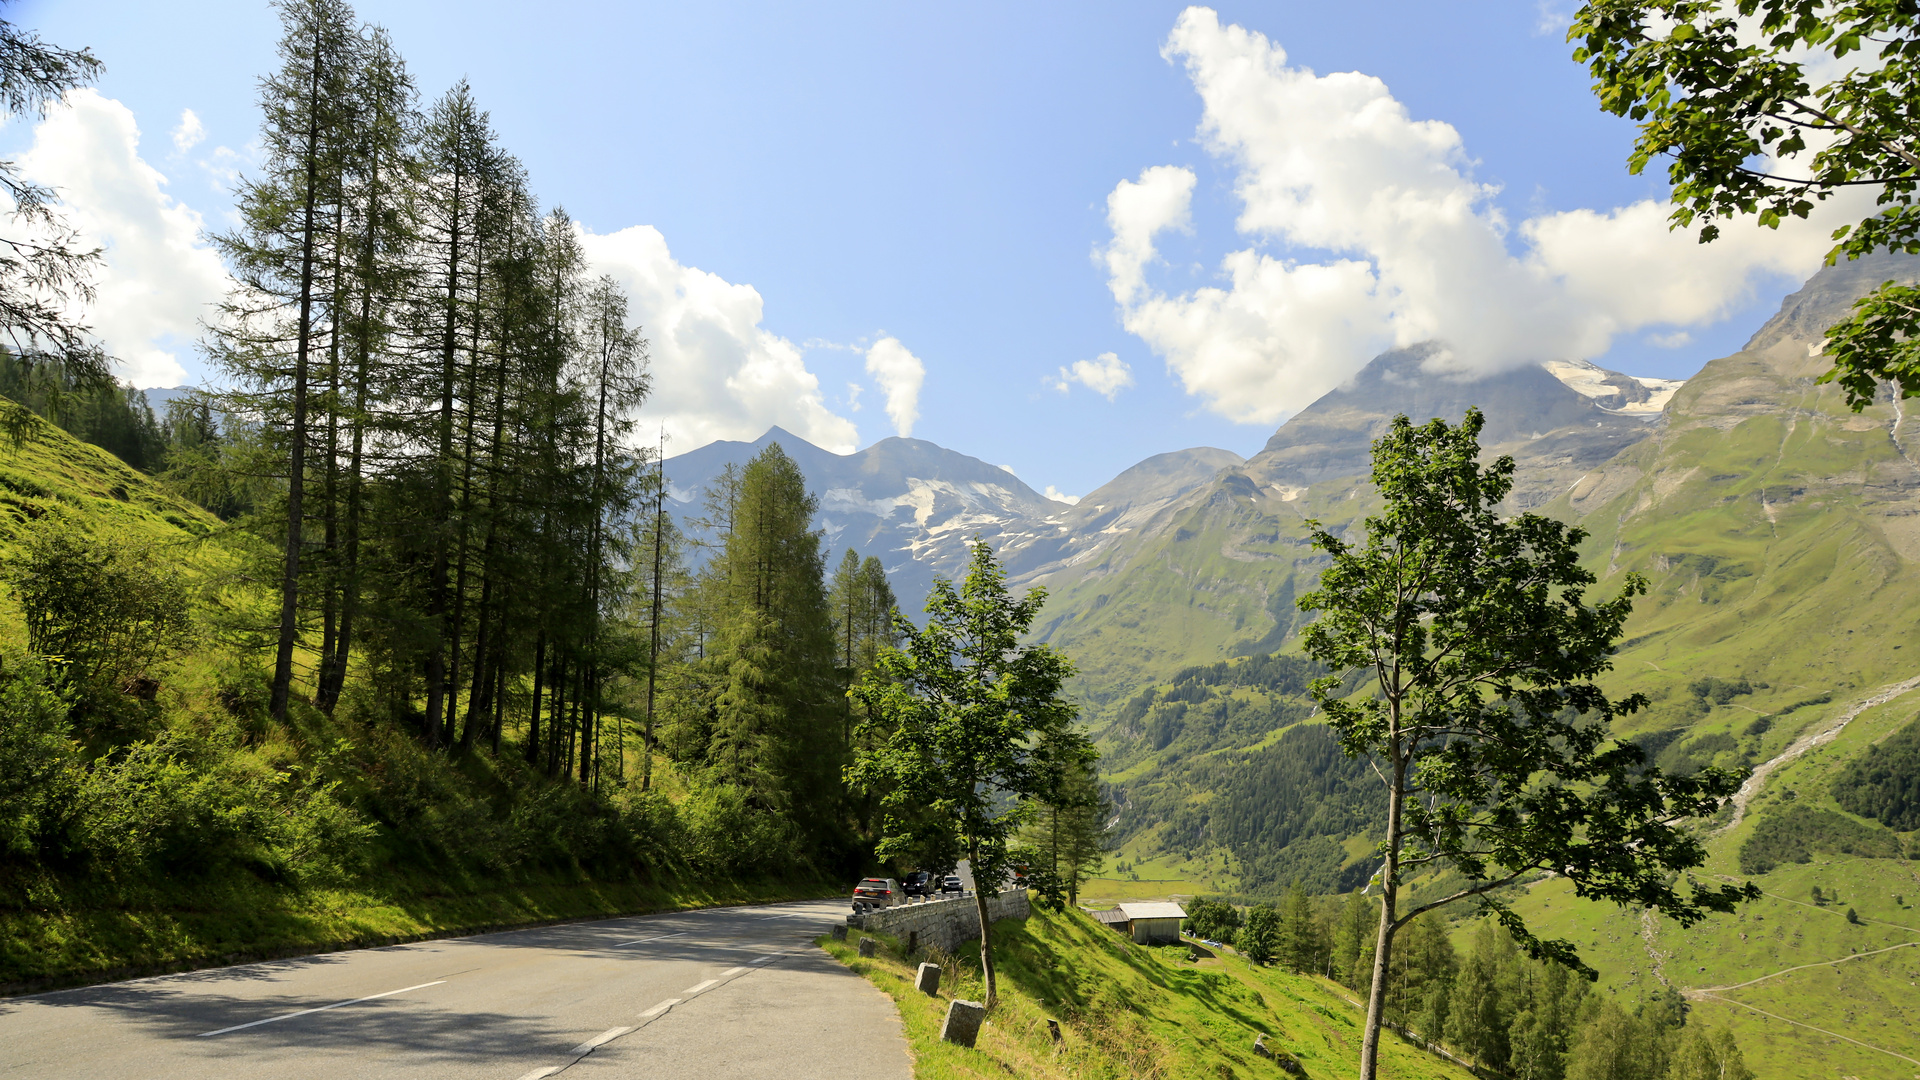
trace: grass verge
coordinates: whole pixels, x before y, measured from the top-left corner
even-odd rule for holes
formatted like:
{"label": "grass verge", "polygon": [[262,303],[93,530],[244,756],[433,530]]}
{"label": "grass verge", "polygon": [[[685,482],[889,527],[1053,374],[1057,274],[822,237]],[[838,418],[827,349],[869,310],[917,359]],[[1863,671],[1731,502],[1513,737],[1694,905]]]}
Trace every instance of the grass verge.
{"label": "grass verge", "polygon": [[[1075,911],[1055,914],[1037,910],[1031,918],[994,924],[1001,999],[972,1050],[941,1042],[938,1034],[949,1000],[982,998],[977,954],[904,956],[899,941],[880,933],[877,957],[858,957],[859,930],[844,943],[821,937],[821,947],[895,999],[920,1080],[996,1080],[1011,1075],[1038,1080],[1162,1079],[1226,1080],[1286,1076],[1279,1062],[1255,1056],[1254,1038],[1265,1032],[1267,1046],[1292,1059],[1314,1080],[1357,1076],[1362,1016],[1340,987],[1324,980],[1256,967],[1231,954],[1191,960],[1189,946],[1142,948]],[[1395,1080],[1470,1080],[1471,1073],[1388,1034],[1381,1044],[1381,1076]],[[939,996],[921,995],[912,984],[917,963],[930,958],[943,966]],[[1063,1038],[1055,1044],[1047,1020],[1058,1020]]]}
{"label": "grass verge", "polygon": [[0,994],[17,994],[230,964],[580,920],[729,905],[818,898],[844,891],[820,881],[614,882],[552,880],[461,893],[395,890],[388,894],[348,889],[293,892],[253,883],[228,883],[141,898],[136,903],[105,906],[67,899],[0,908]]}

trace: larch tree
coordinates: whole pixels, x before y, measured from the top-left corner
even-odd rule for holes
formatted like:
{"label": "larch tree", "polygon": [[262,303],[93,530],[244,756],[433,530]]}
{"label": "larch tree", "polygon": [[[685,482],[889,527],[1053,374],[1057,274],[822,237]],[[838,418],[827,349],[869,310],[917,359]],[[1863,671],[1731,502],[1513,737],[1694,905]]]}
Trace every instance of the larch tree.
{"label": "larch tree", "polygon": [[[94,300],[93,274],[99,263],[100,249],[89,247],[58,210],[56,192],[24,178],[13,158],[0,158],[0,193],[8,202],[5,231],[0,233],[0,336],[6,339],[6,351],[30,378],[46,367],[50,378],[36,380],[49,396],[42,408],[56,420],[62,412],[67,384],[85,388],[113,386],[109,360],[75,312]],[[101,63],[88,49],[70,50],[55,46],[5,20],[0,20],[0,118],[25,115],[41,117],[69,91],[92,84],[101,72]],[[27,436],[27,413],[15,413],[7,434],[16,441]]]}
{"label": "larch tree", "polygon": [[262,81],[262,164],[257,176],[241,180],[237,193],[238,227],[213,238],[237,285],[223,303],[209,343],[215,359],[251,391],[233,396],[231,411],[257,417],[279,452],[277,470],[283,482],[279,615],[269,707],[275,718],[286,718],[300,631],[300,594],[309,458],[312,369],[337,331],[339,290],[330,272],[344,263],[337,256],[345,168],[352,146],[356,114],[353,82],[363,44],[350,9],[338,0],[281,0],[280,68]]}

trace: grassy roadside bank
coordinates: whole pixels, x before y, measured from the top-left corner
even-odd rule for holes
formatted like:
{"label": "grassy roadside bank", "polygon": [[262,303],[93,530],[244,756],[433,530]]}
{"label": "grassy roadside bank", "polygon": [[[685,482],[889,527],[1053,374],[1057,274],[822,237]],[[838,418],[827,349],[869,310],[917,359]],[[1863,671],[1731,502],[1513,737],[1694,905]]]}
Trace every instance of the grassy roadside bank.
{"label": "grassy roadside bank", "polygon": [[428,890],[394,890],[388,896],[356,889],[317,889],[293,893],[259,884],[234,884],[152,894],[141,903],[93,906],[69,899],[0,908],[0,995],[20,994],[216,966],[598,918],[838,895],[842,890],[821,880],[620,882],[568,881],[533,882],[458,894]]}
{"label": "grassy roadside bank", "polygon": [[[844,943],[821,937],[821,947],[895,999],[912,1050],[916,1080],[1000,1080],[1008,1074],[1038,1080],[1183,1080],[1210,1080],[1283,1075],[1279,1064],[1253,1054],[1254,1036],[1265,1032],[1267,1046],[1293,1059],[1315,1080],[1357,1076],[1361,1016],[1335,985],[1324,980],[1256,967],[1231,954],[1190,961],[1188,947],[1139,947],[1075,911],[1055,914],[1037,910],[1030,919],[995,924],[1001,1000],[972,1050],[938,1041],[940,1028],[949,1000],[982,998],[977,954],[930,957],[944,967],[939,997],[922,995],[911,985],[916,966],[929,955],[903,956],[899,941],[879,933],[879,956],[859,958],[857,930]],[[1381,1046],[1382,1075],[1397,1080],[1471,1080],[1469,1071],[1389,1036]],[[1046,1023],[1057,1019],[1064,1037],[1056,1046]]]}

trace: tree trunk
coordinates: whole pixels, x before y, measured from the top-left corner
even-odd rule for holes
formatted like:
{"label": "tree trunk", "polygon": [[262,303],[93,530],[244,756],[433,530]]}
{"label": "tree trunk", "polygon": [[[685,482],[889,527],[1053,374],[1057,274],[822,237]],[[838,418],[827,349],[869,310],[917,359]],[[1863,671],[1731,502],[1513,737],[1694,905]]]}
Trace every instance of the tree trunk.
{"label": "tree trunk", "polygon": [[287,531],[281,588],[281,604],[274,674],[270,696],[270,714],[283,722],[288,713],[294,653],[298,631],[298,604],[303,515],[307,395],[307,373],[312,325],[316,199],[319,170],[320,81],[323,47],[319,25],[315,25],[314,52],[308,99],[309,127],[305,148],[305,182],[300,288],[288,478]]}
{"label": "tree trunk", "polygon": [[969,851],[970,866],[975,877],[975,899],[980,931],[981,963],[985,988],[985,1004],[990,1011],[997,1003],[997,982],[992,953],[991,928],[987,895],[981,887],[979,875],[978,848],[975,844]]}
{"label": "tree trunk", "polygon": [[1385,842],[1385,858],[1381,872],[1382,902],[1362,1046],[1360,1080],[1375,1080],[1380,1034],[1383,1023],[1393,938],[1396,931],[1397,872],[1402,836],[1403,789],[1407,764],[1397,734],[1389,741],[1392,781],[1390,789]]}
{"label": "tree trunk", "polygon": [[641,789],[643,793],[650,789],[658,662],[663,601],[663,551],[665,520],[664,509],[665,478],[664,473],[664,431],[662,431],[657,481],[652,585],[645,724],[642,735],[643,760]]}
{"label": "tree trunk", "polygon": [[367,226],[363,241],[360,310],[355,336],[354,404],[351,422],[351,442],[347,482],[347,516],[341,589],[340,618],[332,668],[324,677],[318,693],[318,704],[331,715],[339,699],[350,660],[359,595],[359,558],[362,519],[365,421],[371,348],[375,247],[380,204],[378,150],[369,159],[369,189],[367,199]]}
{"label": "tree trunk", "polygon": [[447,263],[447,290],[441,350],[441,386],[435,479],[435,550],[430,588],[430,614],[437,637],[432,643],[427,670],[427,734],[430,747],[442,745],[441,728],[446,719],[447,648],[458,649],[457,627],[449,634],[449,562],[447,525],[451,512],[451,468],[459,277],[461,257],[461,216],[464,199],[464,146],[456,149],[452,181],[453,194],[449,217],[449,245]]}
{"label": "tree trunk", "polygon": [[543,628],[537,637],[533,671],[533,689],[525,756],[529,765],[537,765],[541,746],[540,731],[540,719],[545,669],[546,636]]}

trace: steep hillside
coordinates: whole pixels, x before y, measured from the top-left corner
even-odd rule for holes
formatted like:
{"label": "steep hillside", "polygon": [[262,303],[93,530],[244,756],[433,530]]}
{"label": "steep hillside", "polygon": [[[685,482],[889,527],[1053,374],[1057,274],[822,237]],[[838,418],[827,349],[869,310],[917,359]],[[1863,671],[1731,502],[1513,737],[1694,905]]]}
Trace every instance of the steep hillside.
{"label": "steep hillside", "polygon": [[[1250,964],[1235,953],[1182,946],[1137,946],[1077,910],[1054,914],[1037,907],[1031,918],[995,924],[996,967],[1001,1000],[973,1050],[942,1043],[937,1035],[950,999],[981,999],[977,949],[934,957],[943,967],[937,996],[914,990],[915,965],[928,953],[906,954],[898,941],[876,933],[877,955],[863,959],[856,949],[863,932],[853,931],[845,943],[819,938],[818,944],[895,999],[915,1055],[915,1076],[927,1080],[1016,1077],[1052,1080],[1123,1077],[1186,1080],[1295,1075],[1327,1080],[1356,1076],[1364,1011],[1348,988],[1326,979]],[[1465,1067],[1395,1036],[1381,1042],[1381,1075],[1396,1080],[1465,1080],[1475,1074]],[[1269,1058],[1254,1053],[1254,1039],[1262,1034]]]}
{"label": "steep hillside", "polygon": [[1109,541],[1066,563],[1034,567],[1016,559],[1017,583],[1047,585],[1054,595],[1045,614],[1042,637],[1073,654],[1083,673],[1078,688],[1098,704],[1112,705],[1146,678],[1163,677],[1178,667],[1280,649],[1300,620],[1294,599],[1310,588],[1321,563],[1306,546],[1308,518],[1342,529],[1372,508],[1366,481],[1371,443],[1398,414],[1457,419],[1474,404],[1487,415],[1487,452],[1513,454],[1520,474],[1512,501],[1517,508],[1531,508],[1554,498],[1583,474],[1648,437],[1659,425],[1657,406],[1673,393],[1675,383],[1633,379],[1587,365],[1558,365],[1560,376],[1533,365],[1473,380],[1427,369],[1428,349],[1388,352],[1284,424],[1255,457],[1130,520]]}
{"label": "steep hillside", "polygon": [[0,421],[25,424],[26,437],[17,445],[0,439],[0,551],[5,551],[23,525],[51,511],[73,513],[110,530],[154,543],[192,545],[219,529],[218,519],[97,447],[88,445],[5,398],[0,398]]}

